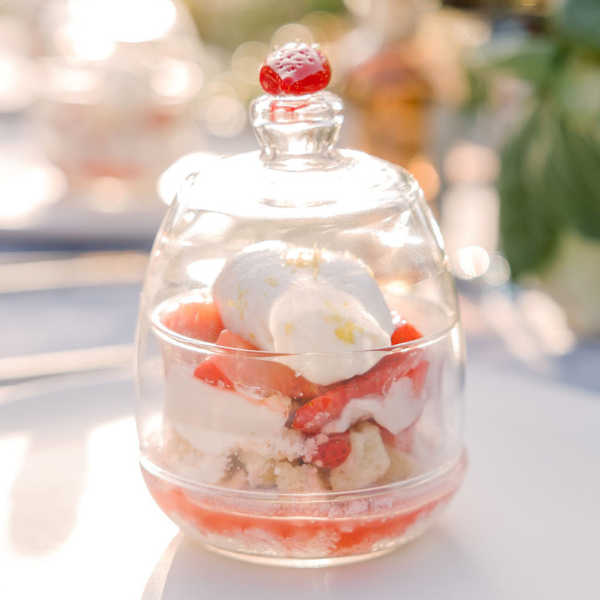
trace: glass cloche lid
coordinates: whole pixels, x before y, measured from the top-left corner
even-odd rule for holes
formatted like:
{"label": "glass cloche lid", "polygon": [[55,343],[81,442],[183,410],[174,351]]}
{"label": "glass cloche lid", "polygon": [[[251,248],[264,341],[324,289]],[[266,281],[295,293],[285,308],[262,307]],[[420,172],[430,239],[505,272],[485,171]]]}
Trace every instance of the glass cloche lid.
{"label": "glass cloche lid", "polygon": [[[319,77],[294,70],[291,84],[276,73],[265,76],[265,66],[260,77],[268,93],[256,99],[249,110],[261,150],[228,157],[211,163],[209,168],[187,178],[168,214],[156,244],[151,271],[161,283],[155,287],[149,285],[147,300],[154,303],[179,292],[210,288],[219,269],[217,263],[257,242],[277,240],[296,247],[319,248],[353,253],[369,265],[377,279],[406,295],[415,293],[413,286],[427,287],[427,294],[455,312],[453,287],[447,270],[438,228],[416,180],[408,173],[395,165],[358,151],[338,149],[336,144],[343,119],[343,103],[339,97],[320,88],[328,83],[328,72]],[[285,75],[299,52],[308,51],[318,69],[326,60],[318,50],[305,44],[294,43],[281,48],[277,53],[289,56],[287,60],[272,61]],[[298,96],[284,93],[291,88],[302,93]]]}

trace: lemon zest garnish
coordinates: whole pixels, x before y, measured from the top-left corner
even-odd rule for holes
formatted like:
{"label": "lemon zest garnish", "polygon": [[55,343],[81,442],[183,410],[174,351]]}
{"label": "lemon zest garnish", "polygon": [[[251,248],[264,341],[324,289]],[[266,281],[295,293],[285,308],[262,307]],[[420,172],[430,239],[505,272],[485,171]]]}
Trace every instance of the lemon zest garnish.
{"label": "lemon zest garnish", "polygon": [[355,344],[355,332],[360,333],[364,333],[364,328],[358,326],[352,321],[346,321],[343,325],[335,329],[334,332],[337,337],[344,342],[350,344]]}
{"label": "lemon zest garnish", "polygon": [[241,285],[242,284],[238,284],[238,295],[236,300],[229,299],[226,304],[230,307],[237,309],[239,313],[240,320],[243,320],[245,312],[248,308],[248,302],[246,296],[248,292],[248,289],[243,289]]}
{"label": "lemon zest garnish", "polygon": [[313,248],[314,249],[306,251],[301,249],[298,253],[295,249],[288,251],[285,257],[285,264],[293,267],[294,272],[299,269],[309,268],[313,268],[313,279],[317,279],[319,275],[321,262],[322,262],[322,250],[317,248],[316,242]]}

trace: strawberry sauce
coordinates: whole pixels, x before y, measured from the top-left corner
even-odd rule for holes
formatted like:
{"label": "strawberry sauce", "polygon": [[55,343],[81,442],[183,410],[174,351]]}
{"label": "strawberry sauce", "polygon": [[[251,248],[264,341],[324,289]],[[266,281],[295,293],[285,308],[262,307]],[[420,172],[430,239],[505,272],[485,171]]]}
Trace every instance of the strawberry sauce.
{"label": "strawberry sauce", "polygon": [[155,501],[172,520],[210,545],[220,548],[224,539],[228,547],[220,549],[233,550],[245,554],[258,554],[255,544],[270,541],[273,551],[279,558],[318,559],[363,555],[398,546],[421,533],[433,519],[436,509],[442,510],[455,493],[462,480],[466,463],[464,456],[446,472],[416,489],[399,489],[359,499],[325,499],[321,502],[268,502],[229,495],[191,491],[167,481],[143,469],[144,479]]}

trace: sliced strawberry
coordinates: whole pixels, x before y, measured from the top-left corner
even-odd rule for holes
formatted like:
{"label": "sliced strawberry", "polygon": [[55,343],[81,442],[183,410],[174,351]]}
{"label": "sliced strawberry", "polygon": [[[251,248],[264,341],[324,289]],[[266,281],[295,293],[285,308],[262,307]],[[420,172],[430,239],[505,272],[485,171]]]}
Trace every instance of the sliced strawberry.
{"label": "sliced strawberry", "polygon": [[[323,393],[328,387],[315,384],[300,376],[296,376],[295,372],[289,367],[271,359],[264,359],[245,356],[230,353],[226,355],[215,355],[211,359],[228,378],[236,384],[250,388],[256,388],[268,395],[274,392],[293,398],[309,399]],[[217,345],[245,350],[259,350],[256,347],[240,336],[226,329],[219,334]]]}
{"label": "sliced strawberry", "polygon": [[[424,383],[427,367],[423,369],[418,362],[421,352],[418,348],[407,352],[391,354],[383,358],[365,374],[354,377],[331,389],[323,395],[318,396],[297,410],[292,426],[297,429],[306,433],[313,434],[320,432],[324,425],[340,416],[344,408],[351,400],[371,396],[384,396],[393,382],[412,373],[419,381],[421,390]],[[394,333],[401,329],[402,333],[397,336],[404,335],[409,336],[420,335],[415,328],[407,324],[403,324]]]}
{"label": "sliced strawberry", "polygon": [[347,432],[328,435],[329,439],[317,447],[316,452],[311,462],[317,466],[327,468],[334,468],[344,463],[351,453],[350,434]]}
{"label": "sliced strawberry", "polygon": [[163,315],[161,319],[164,326],[177,334],[193,339],[211,343],[215,343],[220,333],[223,329],[223,324],[216,304],[211,300],[207,300],[203,302],[192,302],[179,304],[176,309]]}
{"label": "sliced strawberry", "polygon": [[292,425],[295,429],[312,434],[320,432],[323,426],[341,415],[344,408],[351,400],[371,396],[384,396],[393,382],[407,375],[415,365],[418,359],[418,352],[413,352],[397,355],[390,355],[384,358],[365,374],[353,378],[317,397],[298,409]]}
{"label": "sliced strawberry", "polygon": [[194,377],[203,380],[207,383],[221,388],[234,389],[234,385],[230,379],[222,373],[222,371],[213,363],[212,358],[208,358],[198,366],[194,372]]}
{"label": "sliced strawberry", "polygon": [[329,394],[316,397],[298,409],[292,423],[293,428],[307,433],[314,434],[319,433],[326,424],[340,415],[346,403],[343,395],[332,390]]}

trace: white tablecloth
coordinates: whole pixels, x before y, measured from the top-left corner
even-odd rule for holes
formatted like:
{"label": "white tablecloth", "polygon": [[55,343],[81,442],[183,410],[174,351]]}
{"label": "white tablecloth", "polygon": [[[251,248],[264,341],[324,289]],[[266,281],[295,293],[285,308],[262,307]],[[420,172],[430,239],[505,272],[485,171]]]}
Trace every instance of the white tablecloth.
{"label": "white tablecloth", "polygon": [[467,404],[467,446],[471,460],[465,484],[440,522],[421,538],[392,554],[363,564],[317,570],[297,570],[255,566],[220,557],[183,538],[149,498],[138,470],[132,382],[126,371],[79,376],[0,389],[0,547],[0,599],[60,598],[64,600],[175,600],[259,598],[263,600],[313,598],[327,599],[498,600],[597,600],[600,596],[597,542],[600,536],[600,394],[510,373],[474,358],[468,369]]}

